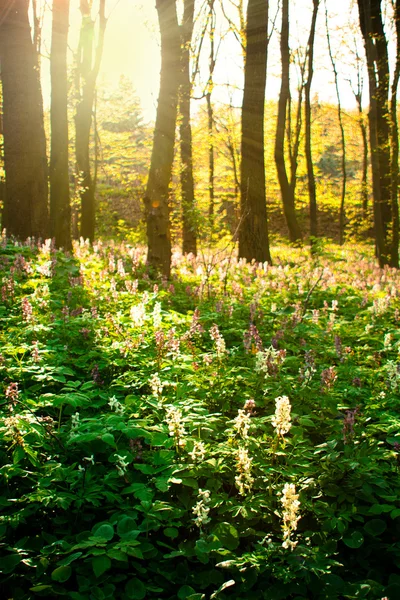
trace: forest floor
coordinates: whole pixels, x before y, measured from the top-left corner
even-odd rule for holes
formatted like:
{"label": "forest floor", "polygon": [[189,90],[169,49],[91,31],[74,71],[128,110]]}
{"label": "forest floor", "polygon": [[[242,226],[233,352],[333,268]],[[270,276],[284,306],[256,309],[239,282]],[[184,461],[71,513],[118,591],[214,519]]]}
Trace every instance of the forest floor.
{"label": "forest floor", "polygon": [[2,397],[0,431],[0,597],[16,600],[63,597],[74,600],[133,599],[187,600],[376,599],[400,597],[400,363],[400,272],[376,267],[371,246],[329,246],[311,259],[306,249],[272,247],[274,266],[247,264],[215,250],[197,259],[175,255],[171,281],[151,280],[146,271],[143,251],[123,244],[76,244],[72,256],[54,251],[50,246],[16,245],[5,240],[0,253],[0,383]]}

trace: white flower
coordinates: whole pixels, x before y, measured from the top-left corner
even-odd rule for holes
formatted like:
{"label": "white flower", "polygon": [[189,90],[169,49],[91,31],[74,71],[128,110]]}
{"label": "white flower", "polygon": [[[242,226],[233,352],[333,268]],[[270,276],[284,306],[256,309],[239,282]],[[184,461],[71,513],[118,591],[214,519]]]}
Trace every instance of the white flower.
{"label": "white flower", "polygon": [[272,420],[272,424],[275,428],[276,432],[278,436],[282,436],[289,432],[291,425],[291,405],[288,396],[280,396],[275,399],[276,410],[275,408],[275,414]]}
{"label": "white flower", "polygon": [[210,502],[210,492],[207,490],[203,490],[199,489],[198,500],[197,504],[193,508],[193,514],[197,517],[194,521],[196,525],[200,528],[206,524],[210,521],[209,515],[210,508],[208,505]]}
{"label": "white flower", "polygon": [[130,316],[132,320],[134,326],[139,327],[143,325],[146,318],[146,311],[144,303],[143,302],[136,305],[132,306],[130,312]]}
{"label": "white flower", "polygon": [[299,499],[298,501],[299,496],[296,492],[295,485],[286,483],[283,489],[281,503],[283,508],[282,517],[283,522],[282,526],[283,532],[283,541],[282,545],[284,548],[293,550],[297,543],[291,539],[291,535],[297,528],[297,523],[301,517],[298,515],[300,504]]}
{"label": "white flower", "polygon": [[249,414],[243,409],[238,409],[238,416],[234,420],[234,428],[240,436],[244,439],[248,439],[248,433],[251,423],[251,418]]}
{"label": "white flower", "polygon": [[126,473],[127,468],[130,462],[126,461],[126,456],[116,455],[117,461],[115,465],[119,475],[122,476]]}
{"label": "white flower", "polygon": [[149,381],[149,382],[151,389],[152,395],[157,396],[161,396],[163,391],[163,385],[157,373],[152,375]]}
{"label": "white flower", "polygon": [[178,409],[172,406],[169,406],[166,413],[166,421],[168,425],[169,433],[170,436],[175,438],[175,443],[179,446],[184,446],[186,443],[184,439],[186,432],[184,428],[182,417],[182,412]]}
{"label": "white flower", "polygon": [[251,474],[252,462],[252,458],[249,457],[248,450],[245,448],[239,448],[237,455],[237,470],[238,474],[235,478],[235,483],[241,495],[245,497],[246,492],[250,492],[253,484],[254,483],[254,479]]}
{"label": "white flower", "polygon": [[161,310],[161,304],[160,302],[156,302],[154,306],[153,313],[152,312],[153,322],[153,326],[155,330],[159,329],[161,325],[162,321]]}
{"label": "white flower", "polygon": [[119,402],[115,396],[113,396],[109,399],[108,403],[112,411],[113,410],[114,410],[116,414],[120,414],[121,415],[123,414],[125,409],[123,405]]}
{"label": "white flower", "polygon": [[191,457],[191,458],[193,462],[201,462],[205,459],[206,453],[206,449],[202,441],[195,441],[194,444],[193,450],[187,454]]}

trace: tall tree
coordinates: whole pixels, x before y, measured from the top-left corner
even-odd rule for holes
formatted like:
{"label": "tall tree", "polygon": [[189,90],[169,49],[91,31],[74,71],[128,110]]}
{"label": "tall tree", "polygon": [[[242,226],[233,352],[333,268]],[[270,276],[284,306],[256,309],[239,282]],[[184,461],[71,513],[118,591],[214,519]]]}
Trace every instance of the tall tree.
{"label": "tall tree", "polygon": [[192,142],[192,136],[190,116],[191,83],[190,72],[190,50],[194,24],[194,0],[184,0],[184,9],[182,25],[180,26],[181,34],[181,80],[179,92],[180,132],[181,170],[182,214],[182,249],[183,253],[190,253],[197,254],[197,239],[196,230],[194,184],[193,173]]}
{"label": "tall tree", "polygon": [[286,169],[285,154],[285,132],[288,106],[290,95],[290,71],[289,26],[289,0],[282,0],[282,17],[281,38],[280,43],[282,71],[281,86],[278,104],[278,113],[275,143],[275,158],[283,205],[284,213],[289,232],[290,242],[295,242],[302,239],[302,234],[297,220],[295,208],[295,189],[290,184]]}
{"label": "tall tree", "polygon": [[341,246],[344,242],[345,226],[345,203],[347,179],[346,158],[346,143],[345,134],[342,111],[341,99],[339,87],[339,81],[335,58],[333,54],[329,26],[328,12],[327,5],[325,0],[325,20],[328,50],[334,76],[335,89],[336,93],[338,118],[341,137],[341,143],[342,155],[341,159],[342,175],[342,183],[339,216],[339,242]]}
{"label": "tall tree", "polygon": [[216,14],[215,11],[215,0],[207,0],[208,4],[208,13],[209,35],[210,46],[209,55],[209,74],[205,93],[207,109],[208,123],[208,163],[209,181],[208,185],[209,193],[209,221],[212,235],[214,226],[215,212],[215,185],[214,187],[215,173],[214,144],[214,114],[212,100],[212,93],[214,85],[214,72],[216,64],[215,39]]}
{"label": "tall tree", "polygon": [[36,49],[32,41],[31,30],[28,15],[28,0],[14,0],[0,10],[0,56],[3,93],[3,111],[4,150],[6,181],[5,200],[1,225],[7,229],[8,233],[22,239],[32,236],[39,237],[47,237],[49,232],[47,167],[46,144],[44,128],[42,99],[38,69]]}
{"label": "tall tree", "polygon": [[392,231],[391,252],[390,265],[395,268],[399,266],[399,214],[398,200],[399,180],[399,140],[397,110],[397,93],[400,76],[400,0],[395,0],[393,3],[394,17],[396,33],[396,60],[394,74],[390,94],[390,113],[391,135],[391,197],[392,219]]}
{"label": "tall tree", "polygon": [[367,63],[370,105],[369,112],[369,125],[371,156],[374,209],[374,219],[376,252],[380,267],[390,263],[390,253],[389,230],[392,218],[391,193],[390,144],[389,100],[389,65],[387,43],[383,26],[381,0],[358,0],[360,26],[364,41]]}
{"label": "tall tree", "polygon": [[148,246],[147,262],[150,267],[169,278],[171,263],[171,250],[169,192],[174,154],[175,132],[177,117],[179,78],[177,74],[180,67],[180,35],[175,0],[156,0],[161,39],[161,59],[160,86],[151,161],[145,198],[144,197],[146,218]]}
{"label": "tall tree", "polygon": [[55,241],[57,247],[71,248],[71,215],[69,185],[68,152],[68,110],[67,51],[69,20],[69,0],[53,0],[51,58],[50,66],[51,70],[51,144],[50,167],[50,232]]}
{"label": "tall tree", "polygon": [[105,31],[107,21],[105,15],[105,0],[99,0],[99,10],[98,14],[99,22],[97,45],[94,50],[95,38],[95,22],[92,18],[92,0],[80,0],[80,8],[82,20],[77,58],[77,79],[76,83],[78,98],[75,116],[76,143],[76,160],[81,203],[81,222],[80,233],[83,238],[93,241],[95,232],[95,187],[91,171],[89,145],[97,78],[100,67],[103,52]]}
{"label": "tall tree", "polygon": [[239,256],[248,260],[267,261],[271,263],[269,244],[266,199],[265,166],[264,151],[264,119],[266,76],[268,41],[268,22],[269,2],[265,0],[249,0],[247,10],[245,76],[242,110],[241,159],[241,219],[239,233]]}
{"label": "tall tree", "polygon": [[311,116],[311,90],[314,68],[314,49],[316,25],[317,16],[320,0],[313,0],[313,7],[310,30],[307,47],[307,79],[305,85],[305,148],[307,171],[309,199],[310,215],[310,234],[312,239],[318,236],[317,221],[317,209],[316,186],[313,164],[312,153]]}

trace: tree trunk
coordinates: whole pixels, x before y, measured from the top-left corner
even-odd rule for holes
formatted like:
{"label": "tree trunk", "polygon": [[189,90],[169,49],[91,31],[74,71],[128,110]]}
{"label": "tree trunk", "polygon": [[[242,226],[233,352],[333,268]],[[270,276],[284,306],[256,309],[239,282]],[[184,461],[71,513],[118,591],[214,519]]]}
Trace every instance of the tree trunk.
{"label": "tree trunk", "polygon": [[242,111],[241,154],[241,219],[239,233],[239,256],[245,259],[271,263],[269,244],[266,197],[264,146],[264,119],[266,76],[268,41],[268,16],[269,2],[265,0],[249,0],[247,11],[245,78]]}
{"label": "tree trunk", "polygon": [[68,91],[67,68],[67,49],[69,18],[69,0],[53,0],[52,21],[51,61],[51,144],[50,171],[50,232],[55,241],[57,247],[63,247],[67,250],[71,250],[71,215],[69,185],[68,144]]}
{"label": "tree trunk", "polygon": [[21,239],[25,239],[30,236],[46,238],[49,234],[48,196],[46,144],[44,128],[42,99],[37,64],[36,51],[32,41],[31,32],[28,15],[28,0],[15,0],[9,7],[0,26],[0,54],[3,95],[3,109],[4,153],[6,179],[5,200],[1,225],[6,228],[9,234]]}
{"label": "tree trunk", "polygon": [[289,39],[289,0],[282,0],[282,18],[281,41],[280,40],[282,68],[281,86],[278,104],[278,111],[277,126],[275,144],[275,159],[280,187],[285,217],[289,232],[289,237],[291,242],[296,242],[302,239],[301,231],[296,217],[294,188],[290,186],[286,169],[285,158],[285,132],[286,120],[290,91],[289,70],[290,62]]}
{"label": "tree trunk", "polygon": [[376,251],[377,257],[381,267],[390,263],[389,232],[389,226],[392,218],[391,195],[390,148],[389,111],[388,101],[389,87],[389,73],[387,44],[384,32],[381,9],[381,0],[358,0],[360,26],[364,41],[367,63],[369,86],[369,95],[370,101],[369,122],[374,206],[374,216]]}
{"label": "tree trunk", "polygon": [[191,79],[190,78],[190,46],[193,32],[194,20],[194,0],[185,0],[184,7],[183,21],[181,27],[181,79],[179,99],[180,119],[180,142],[181,160],[182,164],[180,177],[181,181],[182,203],[182,250],[183,254],[191,253],[197,255],[197,241],[194,188],[193,171],[192,144],[192,135],[190,117]]}
{"label": "tree trunk", "polygon": [[313,11],[307,50],[308,65],[307,72],[307,80],[305,86],[305,148],[307,171],[309,197],[310,215],[310,225],[311,245],[313,245],[313,238],[316,238],[318,234],[317,221],[317,210],[316,187],[313,165],[312,155],[311,132],[311,87],[313,75],[313,65],[314,47],[316,23],[319,4],[319,0],[313,0]]}
{"label": "tree trunk", "polygon": [[214,0],[208,0],[209,10],[209,22],[210,32],[209,36],[210,40],[209,69],[209,78],[207,84],[206,100],[207,110],[208,138],[208,149],[209,197],[209,218],[211,241],[213,235],[215,215],[215,190],[214,186],[215,172],[214,147],[214,120],[213,107],[211,98],[213,87],[213,78],[216,61],[215,56],[215,23]]}
{"label": "tree trunk", "polygon": [[338,74],[334,57],[332,51],[329,29],[327,8],[325,0],[325,9],[326,31],[329,55],[334,75],[335,86],[337,101],[338,119],[341,136],[342,156],[342,184],[339,217],[339,244],[343,245],[344,241],[345,227],[345,203],[347,179],[346,160],[346,144],[344,126],[342,116],[341,100],[340,95],[338,78]]}
{"label": "tree trunk", "polygon": [[399,141],[397,111],[397,92],[400,75],[400,0],[396,0],[395,6],[396,44],[396,62],[391,91],[390,113],[391,125],[391,187],[392,225],[391,256],[390,265],[395,268],[399,268],[399,214],[398,199],[399,177]]}
{"label": "tree trunk", "polygon": [[161,38],[161,54],[162,60],[160,78],[160,87],[151,161],[145,199],[145,205],[147,229],[148,247],[147,264],[157,272],[161,272],[165,277],[169,277],[171,265],[171,246],[169,208],[169,186],[171,178],[174,153],[175,133],[177,114],[179,78],[175,75],[179,72],[180,64],[180,34],[177,19],[175,0],[156,0]]}
{"label": "tree trunk", "polygon": [[95,24],[91,17],[91,6],[88,0],[81,0],[80,5],[82,21],[78,53],[78,88],[80,97],[77,105],[75,117],[76,141],[76,158],[78,177],[78,183],[81,201],[81,220],[80,235],[85,239],[94,240],[95,228],[95,187],[91,173],[89,149],[93,107],[97,79],[102,57],[106,24],[105,11],[105,0],[100,0],[99,9],[99,28],[98,41],[93,62],[94,29]]}

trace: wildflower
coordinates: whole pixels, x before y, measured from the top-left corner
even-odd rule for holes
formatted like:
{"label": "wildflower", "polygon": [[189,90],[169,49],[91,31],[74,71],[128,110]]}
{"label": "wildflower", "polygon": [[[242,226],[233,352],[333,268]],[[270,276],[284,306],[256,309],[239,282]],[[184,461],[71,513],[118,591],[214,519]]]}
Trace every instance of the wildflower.
{"label": "wildflower", "polygon": [[393,337],[391,333],[387,333],[384,337],[384,349],[386,350],[390,350],[392,346],[391,345],[392,339]]}
{"label": "wildflower", "polygon": [[345,444],[348,444],[352,439],[354,435],[354,430],[355,418],[358,411],[358,408],[346,411],[343,424],[343,440]]}
{"label": "wildflower", "polygon": [[276,432],[278,436],[282,436],[289,432],[291,425],[291,406],[289,398],[286,396],[280,396],[275,399],[275,414],[272,420],[272,424],[275,428]]}
{"label": "wildflower", "polygon": [[272,376],[277,374],[280,365],[284,362],[286,355],[286,350],[277,350],[272,345],[264,351],[257,352],[256,357],[256,363],[255,368],[256,372],[263,373],[267,377]]}
{"label": "wildflower", "polygon": [[152,375],[149,381],[149,382],[151,389],[152,395],[157,396],[161,396],[163,391],[163,385],[157,373]]}
{"label": "wildflower", "polygon": [[183,425],[182,414],[181,410],[177,409],[173,406],[169,406],[166,413],[166,421],[168,425],[169,433],[170,436],[175,438],[176,446],[184,446],[186,443],[184,439],[186,432]]}
{"label": "wildflower", "polygon": [[32,343],[32,358],[34,362],[39,362],[40,360],[40,356],[38,350],[38,341],[36,340],[35,339]]}
{"label": "wildflower", "polygon": [[23,320],[27,322],[28,322],[32,321],[33,311],[32,306],[30,302],[26,296],[22,300],[22,308]]}
{"label": "wildflower", "polygon": [[386,369],[388,376],[387,381],[390,388],[395,392],[400,386],[400,363],[396,363],[396,362],[391,360],[386,363]]}
{"label": "wildflower", "polygon": [[243,409],[239,409],[237,417],[234,420],[234,428],[242,439],[248,439],[248,433],[250,426],[251,422],[251,418],[249,414]]}
{"label": "wildflower", "polygon": [[76,432],[79,427],[80,421],[80,416],[78,411],[71,416],[71,423],[70,436],[72,437]]}
{"label": "wildflower", "polygon": [[303,384],[304,385],[310,382],[313,376],[316,371],[314,354],[311,350],[305,352],[305,365],[299,369],[299,377]]}
{"label": "wildflower", "polygon": [[161,304],[160,302],[156,302],[154,306],[153,313],[152,312],[153,322],[153,326],[155,330],[161,329],[160,328],[162,322],[161,309]]}
{"label": "wildflower", "polygon": [[297,530],[297,523],[301,517],[298,515],[300,504],[299,499],[298,501],[299,496],[296,492],[295,485],[286,483],[283,489],[281,503],[283,508],[282,517],[283,522],[282,526],[283,532],[283,541],[282,545],[284,548],[293,550],[298,543],[292,540],[291,539],[291,534]]}
{"label": "wildflower", "polygon": [[126,461],[126,456],[116,455],[117,460],[115,464],[117,470],[119,475],[122,476],[126,473],[129,463],[130,462]]}
{"label": "wildflower", "polygon": [[12,444],[17,446],[24,447],[24,440],[20,428],[20,420],[18,416],[13,416],[4,418],[3,424],[6,429],[5,433],[7,437],[11,438]]}
{"label": "wildflower", "polygon": [[194,521],[197,527],[201,528],[210,521],[209,515],[210,509],[209,505],[210,501],[210,492],[207,490],[203,490],[199,489],[198,497],[198,501],[194,507],[192,512],[197,517]]}
{"label": "wildflower", "polygon": [[252,462],[252,458],[249,457],[248,450],[245,448],[239,448],[237,455],[237,464],[236,466],[238,474],[235,478],[235,483],[240,495],[245,496],[246,492],[250,492],[253,484],[254,483],[254,479],[251,474]]}
{"label": "wildflower", "polygon": [[220,333],[217,325],[215,323],[210,329],[210,336],[214,342],[215,343],[216,353],[219,359],[220,358],[221,358],[226,351],[226,346],[225,341],[223,337]]}
{"label": "wildflower", "polygon": [[84,457],[83,460],[92,465],[94,465],[95,464],[94,459],[94,455],[89,456],[91,457]]}
{"label": "wildflower", "polygon": [[317,309],[313,309],[312,312],[312,320],[313,324],[318,324],[319,320],[319,310]]}
{"label": "wildflower", "polygon": [[119,402],[115,396],[113,396],[109,399],[108,403],[112,411],[113,410],[114,410],[116,414],[122,415],[123,414],[125,409],[123,405]]}
{"label": "wildflower", "polygon": [[129,446],[132,453],[134,457],[134,459],[139,460],[141,460],[143,447],[139,439],[130,439],[129,442]]}
{"label": "wildflower", "polygon": [[[251,324],[248,330],[244,332],[243,337],[243,342],[245,349],[246,353],[247,353],[254,348],[254,351],[262,352],[263,346],[261,338],[257,329],[255,325]],[[254,346],[253,344],[254,341]]]}
{"label": "wildflower", "polygon": [[200,463],[205,459],[206,453],[206,449],[202,441],[195,441],[194,444],[193,449],[192,451],[188,453],[193,462],[197,462]]}
{"label": "wildflower", "polygon": [[131,307],[130,314],[134,326],[139,327],[143,325],[146,318],[146,313],[145,304],[142,302],[138,304]]}
{"label": "wildflower", "polygon": [[327,389],[331,389],[337,378],[337,376],[336,371],[334,366],[332,366],[322,371],[321,376],[321,384],[322,390]]}
{"label": "wildflower", "polygon": [[175,356],[179,355],[180,347],[180,338],[175,336],[175,328],[171,328],[168,333],[167,341],[166,346],[173,356]]}
{"label": "wildflower", "polygon": [[133,281],[127,280],[125,280],[125,286],[127,291],[131,294],[135,294],[138,288],[138,280]]}
{"label": "wildflower", "polygon": [[255,414],[255,410],[256,404],[254,400],[255,399],[247,399],[243,407],[243,410],[249,414],[250,415],[251,415]]}
{"label": "wildflower", "polygon": [[117,264],[117,270],[118,274],[121,278],[125,278],[126,274],[124,267],[124,265],[122,259],[118,259]]}
{"label": "wildflower", "polygon": [[102,385],[104,382],[101,377],[101,376],[98,365],[96,364],[93,369],[92,368],[91,374],[93,381],[99,385]]}
{"label": "wildflower", "polygon": [[199,321],[200,321],[200,312],[198,308],[196,308],[193,314],[192,319],[191,325],[189,331],[189,337],[193,337],[193,336],[201,334],[204,330],[202,326]]}

